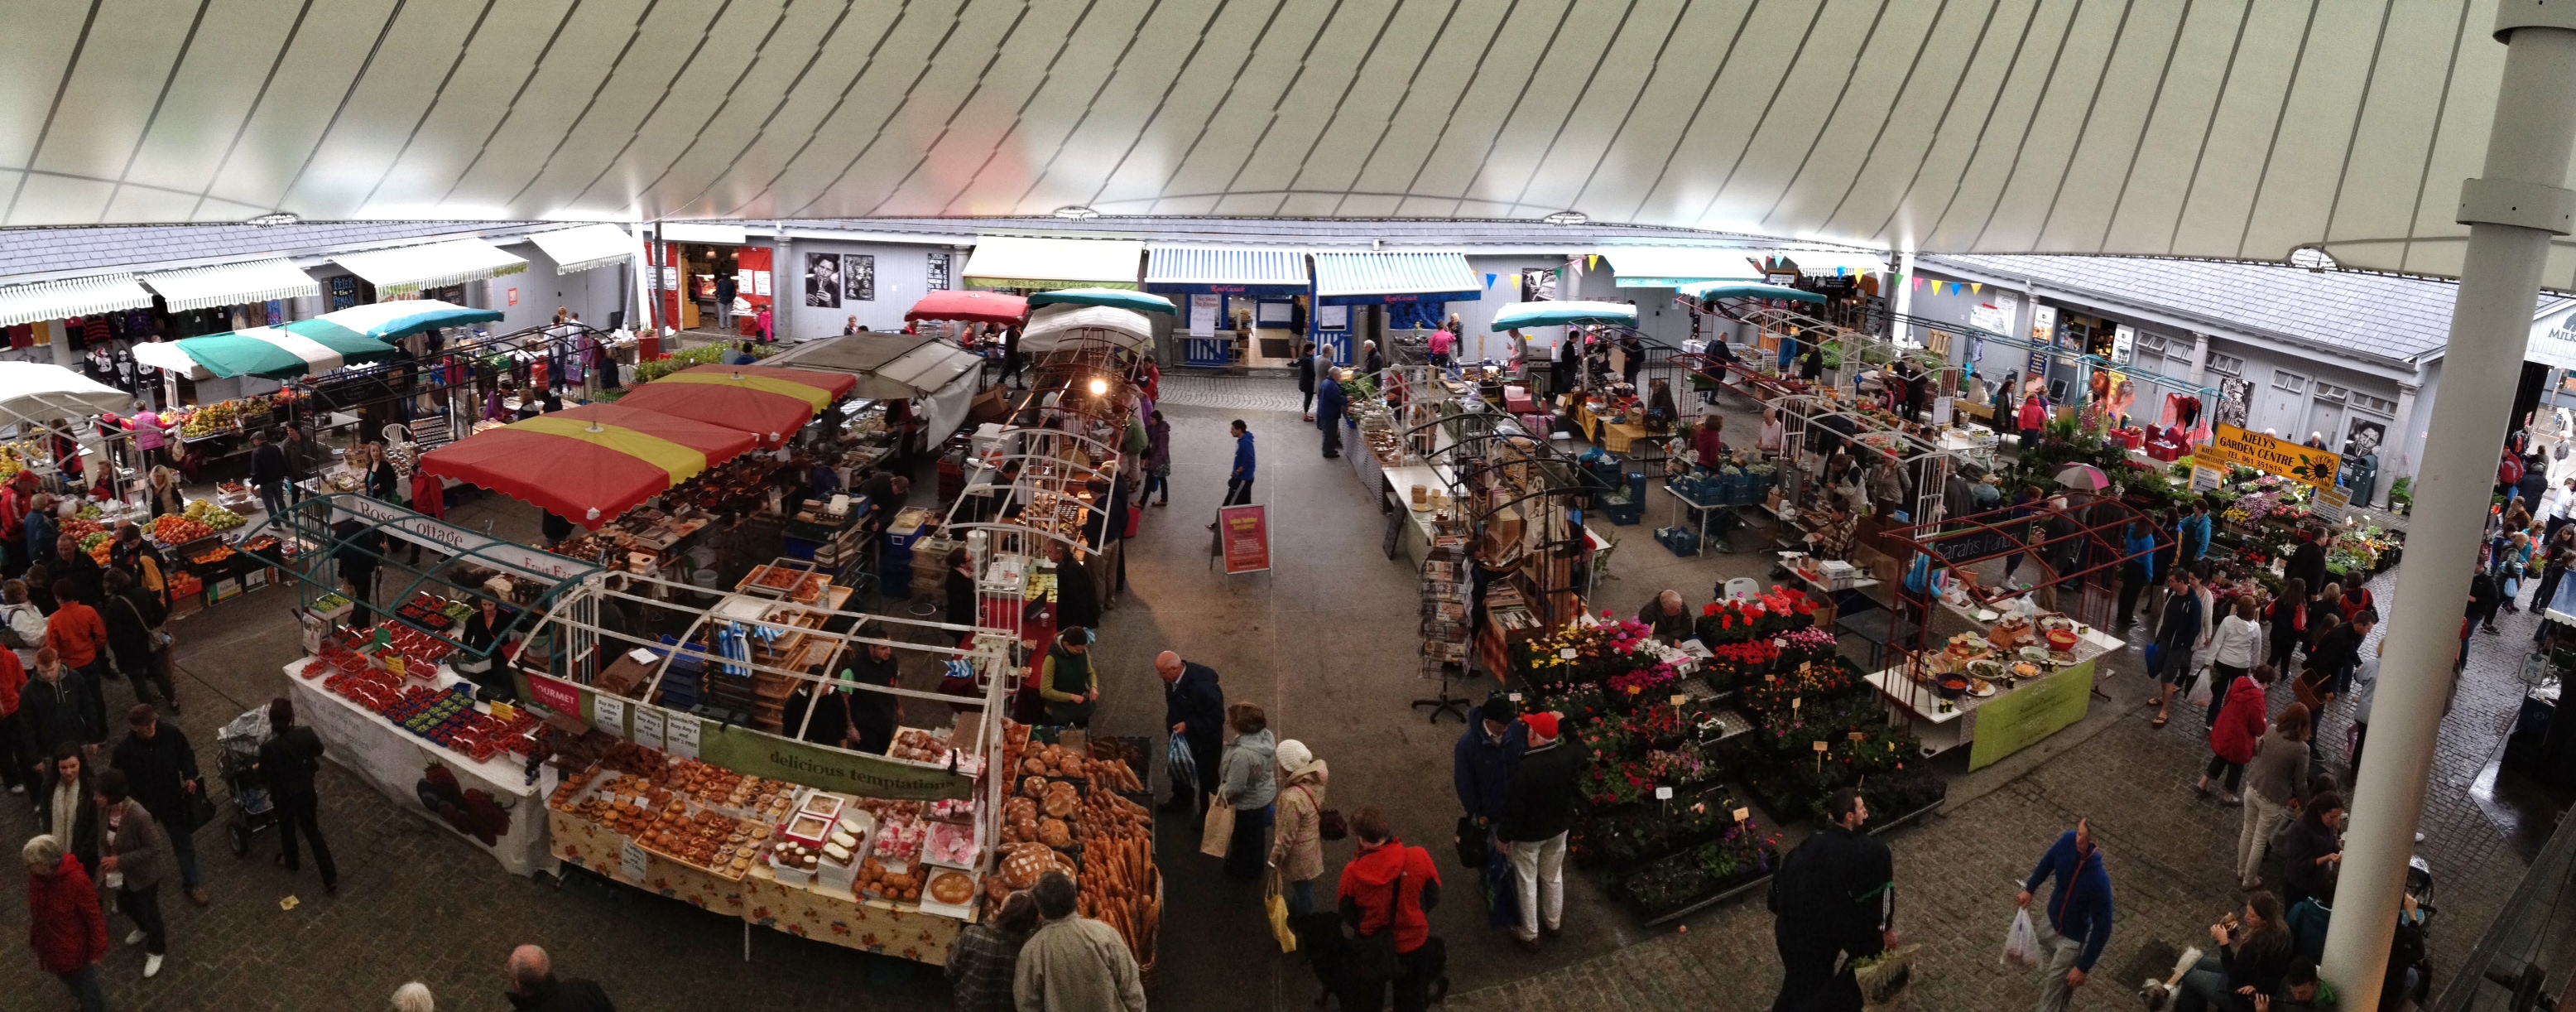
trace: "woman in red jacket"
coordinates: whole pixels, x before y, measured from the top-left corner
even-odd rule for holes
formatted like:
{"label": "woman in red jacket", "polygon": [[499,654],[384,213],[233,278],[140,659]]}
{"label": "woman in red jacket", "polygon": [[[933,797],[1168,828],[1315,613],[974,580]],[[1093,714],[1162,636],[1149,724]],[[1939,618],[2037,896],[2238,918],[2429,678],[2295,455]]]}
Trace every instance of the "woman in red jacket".
{"label": "woman in red jacket", "polygon": [[95,885],[77,860],[65,853],[62,843],[52,835],[39,835],[30,840],[21,851],[29,872],[27,890],[30,913],[30,944],[44,970],[57,976],[70,988],[83,1012],[105,1009],[105,996],[98,969],[109,951],[104,920]]}
{"label": "woman in red jacket", "polygon": [[2224,773],[2225,783],[2222,797],[2229,805],[2237,804],[2244,765],[2252,759],[2256,746],[2265,733],[2267,700],[2264,690],[2277,675],[2270,665],[2261,665],[2226,688],[2219,715],[2210,735],[2213,757],[2196,787],[2196,791],[2206,794],[2211,779]]}

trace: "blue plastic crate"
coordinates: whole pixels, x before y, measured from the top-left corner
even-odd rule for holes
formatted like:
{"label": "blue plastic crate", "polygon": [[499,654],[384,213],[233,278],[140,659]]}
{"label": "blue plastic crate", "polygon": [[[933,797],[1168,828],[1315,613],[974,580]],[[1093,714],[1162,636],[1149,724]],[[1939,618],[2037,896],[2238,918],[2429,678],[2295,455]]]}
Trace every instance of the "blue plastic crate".
{"label": "blue plastic crate", "polygon": [[1677,556],[1688,557],[1698,555],[1702,546],[1696,528],[1675,526],[1656,529],[1654,533],[1655,540]]}

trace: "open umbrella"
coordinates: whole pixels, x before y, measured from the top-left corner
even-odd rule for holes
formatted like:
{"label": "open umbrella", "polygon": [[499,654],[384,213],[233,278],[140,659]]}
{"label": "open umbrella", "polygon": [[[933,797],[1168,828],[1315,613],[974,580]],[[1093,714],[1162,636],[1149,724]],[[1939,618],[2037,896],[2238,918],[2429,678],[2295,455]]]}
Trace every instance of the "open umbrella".
{"label": "open umbrella", "polygon": [[1035,311],[1022,334],[1021,350],[1031,354],[1042,354],[1082,342],[1101,342],[1142,350],[1150,349],[1153,344],[1153,330],[1150,322],[1140,313],[1118,307],[1062,304]]}
{"label": "open umbrella", "polygon": [[0,422],[37,424],[123,410],[135,400],[132,395],[97,382],[65,367],[27,362],[0,362]]}
{"label": "open umbrella", "polygon": [[1744,298],[1797,301],[1822,304],[1828,300],[1822,294],[1789,287],[1751,282],[1722,280],[1702,284],[1686,286],[1679,289],[1681,293],[1704,299],[1721,299]]}
{"label": "open umbrella", "polygon": [[2079,463],[2068,465],[2056,474],[2055,479],[2062,486],[2081,491],[2100,491],[2109,487],[2111,481],[2101,469],[2092,465]]}
{"label": "open umbrella", "polygon": [[1636,307],[1628,304],[1593,301],[1549,301],[1514,302],[1501,307],[1492,321],[1490,330],[1496,331],[1541,326],[1575,324],[1579,325],[1610,324],[1633,325],[1638,317]]}
{"label": "open umbrella", "polygon": [[1165,297],[1136,290],[1100,288],[1061,289],[1041,292],[1028,297],[1027,302],[1032,307],[1054,304],[1071,304],[1113,307],[1143,312],[1155,312],[1170,315],[1176,312],[1173,302]]}
{"label": "open umbrella", "polygon": [[423,475],[453,478],[526,501],[588,527],[597,528],[635,506],[753,448],[757,441],[748,432],[621,405],[604,403],[579,406],[478,433],[423,454],[418,468]]}
{"label": "open umbrella", "polygon": [[995,292],[960,290],[940,290],[930,292],[905,314],[906,321],[933,320],[952,320],[1013,326],[1021,324],[1029,314],[1029,300],[1024,297]]}
{"label": "open umbrella", "polygon": [[708,365],[693,367],[639,386],[618,399],[618,404],[702,422],[752,434],[764,448],[780,446],[824,407],[854,390],[859,379],[851,374],[754,366]]}

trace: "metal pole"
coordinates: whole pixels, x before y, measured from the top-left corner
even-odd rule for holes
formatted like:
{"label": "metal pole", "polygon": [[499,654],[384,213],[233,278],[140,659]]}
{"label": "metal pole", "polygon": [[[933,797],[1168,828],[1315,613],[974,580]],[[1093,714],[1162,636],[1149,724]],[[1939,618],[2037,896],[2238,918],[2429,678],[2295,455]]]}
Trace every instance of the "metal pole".
{"label": "metal pole", "polygon": [[2417,512],[2396,593],[2411,606],[2390,616],[2374,739],[2356,779],[2333,922],[2321,967],[2346,1008],[2377,1008],[2441,719],[2453,687],[2449,668],[2460,645],[2456,602],[2464,601],[2531,323],[2530,316],[2553,235],[2569,234],[2573,193],[2562,188],[2576,136],[2576,8],[2543,0],[2501,0],[2494,35],[2508,47],[2482,178],[2464,181],[2458,220],[2470,226],[2446,357],[2444,389],[2434,405],[2417,486]]}

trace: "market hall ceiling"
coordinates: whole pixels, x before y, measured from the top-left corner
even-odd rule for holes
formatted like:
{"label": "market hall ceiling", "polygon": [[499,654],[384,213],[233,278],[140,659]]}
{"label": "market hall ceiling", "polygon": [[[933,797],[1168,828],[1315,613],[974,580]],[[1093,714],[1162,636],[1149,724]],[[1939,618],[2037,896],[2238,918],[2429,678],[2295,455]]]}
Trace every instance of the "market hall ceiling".
{"label": "market hall ceiling", "polygon": [[[2465,230],[2452,222],[2460,179],[2476,174],[2502,66],[2487,0],[616,0],[0,0],[9,53],[0,81],[0,222],[10,226],[243,220],[278,210],[308,219],[600,219],[1042,215],[1070,205],[1108,214],[1532,219],[1571,209],[1597,221],[1704,228],[1932,251],[2120,253],[2277,259],[2317,241],[2345,265],[2452,274]],[[2576,254],[2560,246],[2548,283],[2576,283]]]}

